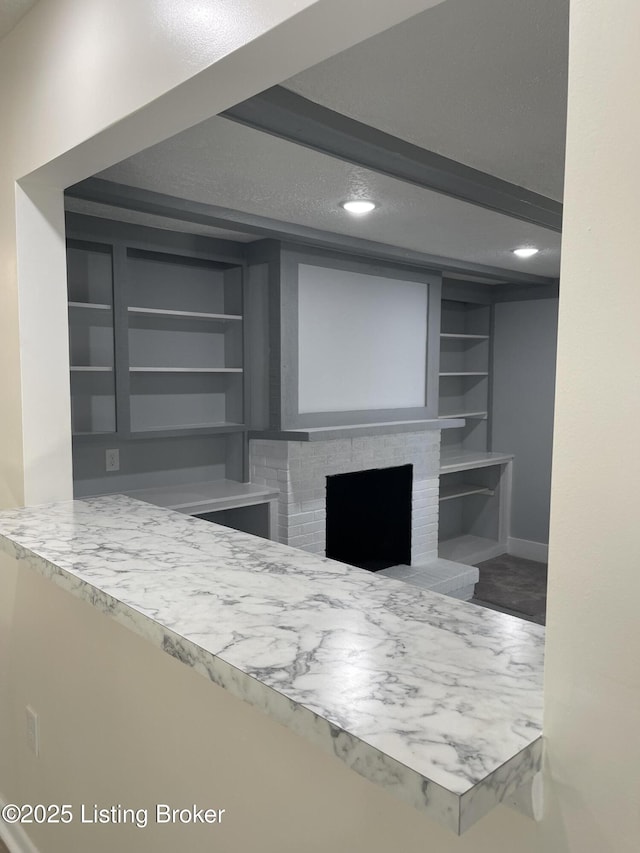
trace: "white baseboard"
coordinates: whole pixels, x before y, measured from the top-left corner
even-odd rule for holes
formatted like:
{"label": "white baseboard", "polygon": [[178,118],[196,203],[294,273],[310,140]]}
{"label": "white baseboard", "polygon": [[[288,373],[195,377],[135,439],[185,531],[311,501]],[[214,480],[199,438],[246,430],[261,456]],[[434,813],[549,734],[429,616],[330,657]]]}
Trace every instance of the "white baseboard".
{"label": "white baseboard", "polygon": [[[0,819],[0,839],[4,842],[10,853],[39,853],[39,852],[20,824],[8,824]],[[8,803],[0,793],[0,811]]]}
{"label": "white baseboard", "polygon": [[511,555],[544,563],[548,562],[548,544],[539,542],[509,537],[507,541],[507,553]]}

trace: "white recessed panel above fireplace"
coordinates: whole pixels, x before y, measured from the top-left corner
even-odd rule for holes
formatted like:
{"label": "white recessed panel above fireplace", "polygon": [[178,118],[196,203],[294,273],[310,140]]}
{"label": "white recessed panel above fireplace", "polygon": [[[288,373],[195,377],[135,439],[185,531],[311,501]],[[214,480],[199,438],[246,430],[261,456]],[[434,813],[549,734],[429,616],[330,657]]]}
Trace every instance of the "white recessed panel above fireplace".
{"label": "white recessed panel above fireplace", "polygon": [[298,281],[299,361],[298,391],[300,413],[311,413],[420,407],[425,406],[427,318],[427,285],[423,283],[300,264]]}

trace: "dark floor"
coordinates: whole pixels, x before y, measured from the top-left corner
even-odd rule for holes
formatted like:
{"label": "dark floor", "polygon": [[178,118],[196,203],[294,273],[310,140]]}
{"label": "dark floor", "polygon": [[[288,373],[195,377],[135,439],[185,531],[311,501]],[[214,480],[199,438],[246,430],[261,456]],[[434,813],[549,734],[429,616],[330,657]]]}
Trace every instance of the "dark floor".
{"label": "dark floor", "polygon": [[480,579],[476,586],[472,602],[543,625],[545,624],[546,610],[547,564],[505,554],[478,564]]}

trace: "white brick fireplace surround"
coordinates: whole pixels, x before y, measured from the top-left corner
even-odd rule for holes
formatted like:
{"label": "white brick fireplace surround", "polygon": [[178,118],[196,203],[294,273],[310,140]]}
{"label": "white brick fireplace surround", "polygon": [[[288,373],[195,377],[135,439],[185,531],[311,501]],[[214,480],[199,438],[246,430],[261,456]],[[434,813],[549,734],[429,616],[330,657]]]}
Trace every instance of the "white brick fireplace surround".
{"label": "white brick fireplace surround", "polygon": [[437,559],[438,541],[438,484],[440,441],[440,429],[427,431],[308,441],[254,439],[250,441],[251,482],[278,489],[278,541],[315,554],[324,555],[326,544],[326,476],[413,464],[411,563],[418,565]]}

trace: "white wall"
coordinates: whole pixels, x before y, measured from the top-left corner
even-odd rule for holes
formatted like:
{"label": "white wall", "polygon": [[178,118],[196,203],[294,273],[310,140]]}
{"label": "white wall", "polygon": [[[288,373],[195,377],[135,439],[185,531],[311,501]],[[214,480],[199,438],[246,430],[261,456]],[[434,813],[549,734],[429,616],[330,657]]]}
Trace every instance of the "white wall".
{"label": "white wall", "polygon": [[555,380],[558,300],[544,299],[498,303],[495,307],[493,342],[492,445],[494,450],[515,453],[510,536],[528,542],[548,544]]}
{"label": "white wall", "polygon": [[637,270],[638,223],[640,219],[640,172],[637,165],[640,140],[640,100],[636,95],[640,66],[637,35],[640,30],[640,4],[635,0],[572,0],[570,24],[569,100],[563,247],[560,292],[550,539],[550,566],[545,698],[545,730],[548,741],[548,763],[561,792],[565,838],[575,851],[636,851],[640,840],[640,738],[637,733],[640,716],[640,621],[636,605],[640,599],[640,548],[637,483],[640,479],[640,452],[633,438],[620,442],[618,425],[632,436],[640,418],[639,368],[640,364],[640,293]]}

